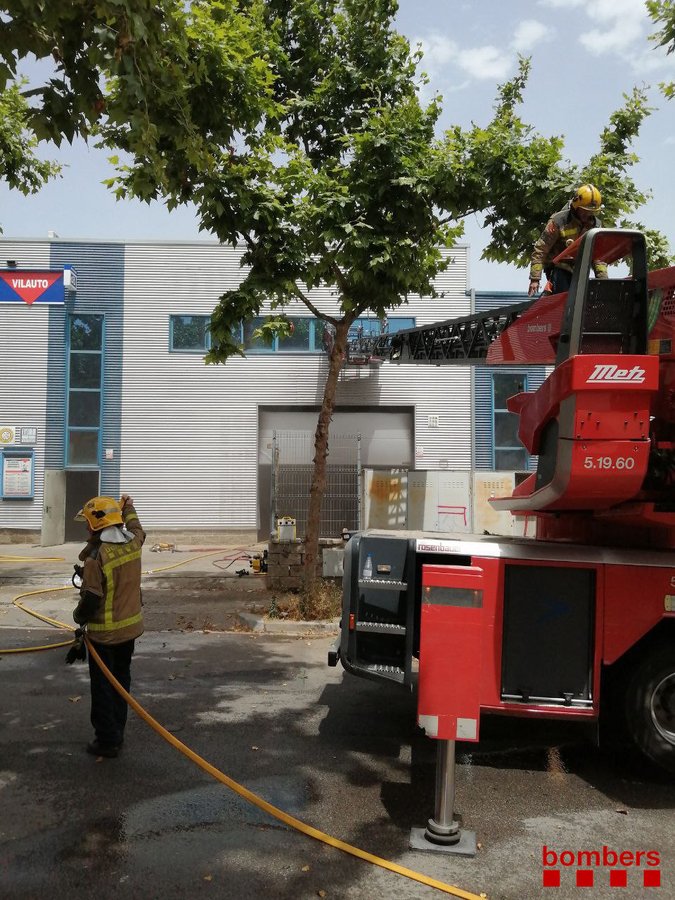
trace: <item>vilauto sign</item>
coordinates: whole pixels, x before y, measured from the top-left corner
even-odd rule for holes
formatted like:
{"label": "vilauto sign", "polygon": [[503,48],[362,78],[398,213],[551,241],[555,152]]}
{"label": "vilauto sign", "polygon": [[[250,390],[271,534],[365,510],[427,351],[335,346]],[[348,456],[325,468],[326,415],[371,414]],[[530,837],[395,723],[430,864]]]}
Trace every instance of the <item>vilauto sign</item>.
{"label": "vilauto sign", "polygon": [[64,282],[64,270],[28,270],[12,269],[0,271],[0,303],[51,304],[64,304],[66,286]]}

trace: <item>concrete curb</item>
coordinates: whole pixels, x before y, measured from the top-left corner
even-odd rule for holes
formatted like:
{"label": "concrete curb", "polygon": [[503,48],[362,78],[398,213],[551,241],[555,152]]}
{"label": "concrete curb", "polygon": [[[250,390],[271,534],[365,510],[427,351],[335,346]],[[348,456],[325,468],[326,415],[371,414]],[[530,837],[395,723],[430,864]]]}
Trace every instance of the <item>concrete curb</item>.
{"label": "concrete curb", "polygon": [[241,623],[252,631],[257,633],[291,635],[328,634],[337,634],[339,629],[339,619],[310,621],[267,619],[257,614],[239,612],[237,616]]}

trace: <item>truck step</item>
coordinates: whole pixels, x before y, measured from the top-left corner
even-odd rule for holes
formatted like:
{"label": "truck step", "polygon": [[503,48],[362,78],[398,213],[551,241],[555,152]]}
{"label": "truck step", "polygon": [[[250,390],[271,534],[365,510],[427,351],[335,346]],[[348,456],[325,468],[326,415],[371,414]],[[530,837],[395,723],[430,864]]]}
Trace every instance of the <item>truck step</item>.
{"label": "truck step", "polygon": [[361,667],[366,671],[378,676],[404,684],[405,674],[404,670],[399,667],[379,664],[371,664]]}
{"label": "truck step", "polygon": [[407,589],[407,583],[399,581],[380,579],[359,579],[358,584],[362,588],[381,590],[403,591]]}
{"label": "truck step", "polygon": [[401,635],[402,636],[406,634],[406,627],[402,625],[392,623],[376,622],[362,621],[356,623],[355,630],[358,632]]}

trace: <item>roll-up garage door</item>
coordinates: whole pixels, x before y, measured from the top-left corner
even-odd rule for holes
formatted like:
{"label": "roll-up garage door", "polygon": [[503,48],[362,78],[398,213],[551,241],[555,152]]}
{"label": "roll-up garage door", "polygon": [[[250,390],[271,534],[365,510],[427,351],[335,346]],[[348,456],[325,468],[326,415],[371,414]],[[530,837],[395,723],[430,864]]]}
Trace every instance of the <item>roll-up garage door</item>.
{"label": "roll-up garage door", "polygon": [[[342,527],[356,528],[358,523],[359,468],[407,469],[413,465],[413,407],[399,408],[361,408],[355,409],[337,409],[330,426],[327,487],[324,497],[321,534],[325,537],[338,537]],[[298,537],[304,534],[314,455],[314,437],[319,409],[297,409],[261,408],[259,415],[259,539],[266,540],[272,528],[273,510],[278,515],[290,515],[296,519]]]}

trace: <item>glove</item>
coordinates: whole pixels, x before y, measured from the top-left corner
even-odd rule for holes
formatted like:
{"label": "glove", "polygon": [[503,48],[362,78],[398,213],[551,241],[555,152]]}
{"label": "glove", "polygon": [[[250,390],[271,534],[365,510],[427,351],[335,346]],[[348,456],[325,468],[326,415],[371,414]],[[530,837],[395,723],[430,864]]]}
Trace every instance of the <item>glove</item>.
{"label": "glove", "polygon": [[528,296],[534,296],[538,292],[539,288],[539,280],[530,280],[528,291]]}
{"label": "glove", "polygon": [[66,658],[66,664],[72,664],[77,660],[86,661],[86,647],[84,643],[84,630],[80,628],[75,630],[75,639],[72,646],[68,651]]}
{"label": "glove", "polygon": [[71,581],[74,587],[79,590],[82,584],[83,574],[84,576],[84,570],[82,566],[75,564],[74,567],[74,572],[72,576]]}

